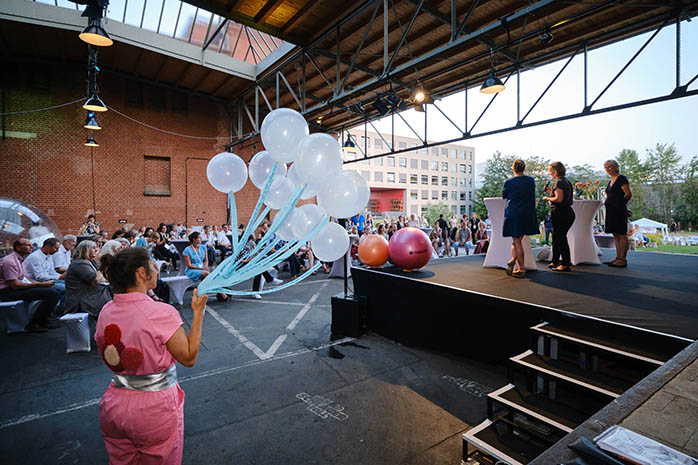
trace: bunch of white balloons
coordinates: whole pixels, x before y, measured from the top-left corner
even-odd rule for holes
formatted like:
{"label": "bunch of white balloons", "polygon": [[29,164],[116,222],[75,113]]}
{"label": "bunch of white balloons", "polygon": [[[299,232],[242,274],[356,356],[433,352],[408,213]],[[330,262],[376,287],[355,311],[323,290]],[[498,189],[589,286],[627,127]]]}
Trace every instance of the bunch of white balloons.
{"label": "bunch of white balloons", "polygon": [[[258,189],[263,190],[276,163],[276,169],[264,202],[270,209],[279,210],[285,207],[297,187],[305,186],[300,199],[307,200],[316,197],[317,204],[306,204],[294,209],[277,231],[278,236],[287,241],[307,237],[325,216],[337,218],[348,218],[362,211],[368,203],[370,191],[367,181],[355,171],[342,171],[343,157],[339,142],[329,134],[319,133],[309,134],[308,125],[301,114],[291,109],[282,108],[270,112],[263,121],[261,128],[262,143],[266,149],[255,154],[249,163],[249,178]],[[238,192],[247,182],[248,172],[244,161],[235,154],[224,152],[212,157],[207,168],[207,176],[213,187],[224,193]],[[336,223],[328,222],[311,239],[313,252],[322,261],[333,261],[339,259],[349,248],[349,239],[345,229]]]}

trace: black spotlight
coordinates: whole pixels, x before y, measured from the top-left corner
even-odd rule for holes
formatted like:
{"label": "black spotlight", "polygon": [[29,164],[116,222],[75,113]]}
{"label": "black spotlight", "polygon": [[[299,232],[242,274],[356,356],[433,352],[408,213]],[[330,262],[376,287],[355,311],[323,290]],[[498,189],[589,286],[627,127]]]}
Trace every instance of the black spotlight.
{"label": "black spotlight", "polygon": [[387,104],[391,106],[393,108],[398,109],[399,106],[401,102],[400,98],[397,96],[395,92],[391,90],[386,96],[386,100]]}
{"label": "black spotlight", "polygon": [[553,36],[548,28],[546,28],[539,36],[541,43],[546,45],[551,43],[553,40]]}
{"label": "black spotlight", "polygon": [[373,103],[373,106],[377,111],[380,116],[383,116],[389,112],[389,109],[385,102],[383,102],[382,98],[379,96],[377,96]]}

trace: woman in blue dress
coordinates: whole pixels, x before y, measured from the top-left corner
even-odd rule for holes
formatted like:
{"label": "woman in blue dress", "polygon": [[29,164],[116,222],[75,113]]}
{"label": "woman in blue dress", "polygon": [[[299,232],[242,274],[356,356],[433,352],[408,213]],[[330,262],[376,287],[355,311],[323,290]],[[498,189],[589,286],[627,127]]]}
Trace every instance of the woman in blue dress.
{"label": "woman in blue dress", "polygon": [[[525,164],[523,160],[515,160],[512,167],[515,176],[505,181],[503,189],[502,196],[506,201],[503,229],[503,237],[512,237],[511,259],[507,264],[507,274],[519,278],[525,277],[526,271],[524,261],[524,251],[522,243],[523,236],[536,234],[540,233],[536,215],[535,182],[533,178],[524,174]],[[518,262],[518,269],[514,269]]]}
{"label": "woman in blue dress", "polygon": [[[207,248],[202,245],[201,233],[195,231],[189,235],[190,245],[186,247],[182,253],[185,266],[185,275],[194,281],[198,281],[203,279],[209,275]],[[227,301],[230,296],[217,292],[216,296],[219,301]]]}

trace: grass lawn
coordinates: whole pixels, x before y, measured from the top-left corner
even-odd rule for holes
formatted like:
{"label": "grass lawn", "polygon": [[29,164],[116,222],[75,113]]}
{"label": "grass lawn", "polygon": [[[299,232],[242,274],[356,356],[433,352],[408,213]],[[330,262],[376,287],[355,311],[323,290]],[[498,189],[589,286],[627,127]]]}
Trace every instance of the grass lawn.
{"label": "grass lawn", "polygon": [[664,245],[659,244],[657,247],[637,247],[635,251],[652,252],[680,253],[685,254],[698,254],[698,246],[686,246]]}

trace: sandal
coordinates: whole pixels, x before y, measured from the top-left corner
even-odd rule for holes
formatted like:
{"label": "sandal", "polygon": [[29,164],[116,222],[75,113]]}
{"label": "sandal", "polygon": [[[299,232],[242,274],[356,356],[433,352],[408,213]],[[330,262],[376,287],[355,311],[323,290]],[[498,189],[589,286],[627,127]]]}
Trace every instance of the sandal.
{"label": "sandal", "polygon": [[560,265],[554,268],[553,267],[553,271],[564,272],[570,272],[571,270],[570,266],[569,266]]}
{"label": "sandal", "polygon": [[626,268],[627,266],[627,260],[619,259],[617,259],[607,265],[611,267]]}
{"label": "sandal", "polygon": [[516,263],[516,259],[514,258],[507,262],[506,274],[509,276],[512,276],[513,270]]}
{"label": "sandal", "polygon": [[514,272],[512,272],[511,276],[513,276],[515,278],[524,278],[526,275],[526,270],[518,270]]}

